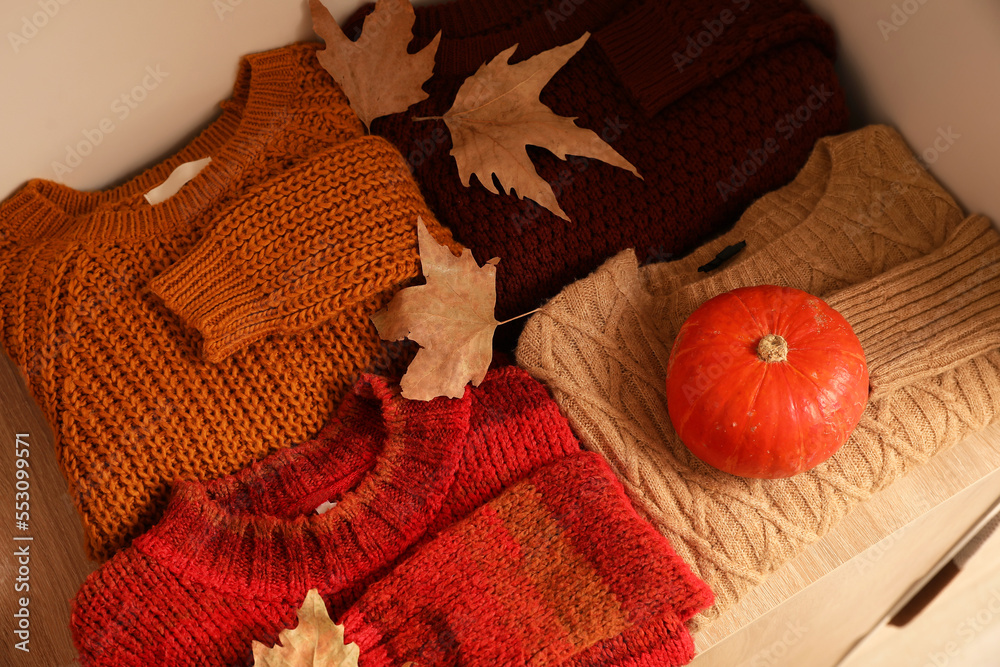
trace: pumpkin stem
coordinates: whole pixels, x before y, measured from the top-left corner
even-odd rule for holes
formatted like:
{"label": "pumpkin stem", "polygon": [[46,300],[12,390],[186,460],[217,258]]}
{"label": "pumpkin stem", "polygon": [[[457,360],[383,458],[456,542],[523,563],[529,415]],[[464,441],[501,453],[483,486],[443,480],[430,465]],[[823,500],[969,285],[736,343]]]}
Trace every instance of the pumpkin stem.
{"label": "pumpkin stem", "polygon": [[773,334],[768,334],[761,339],[758,344],[757,351],[758,357],[763,361],[769,363],[783,362],[787,360],[788,346],[786,340],[779,335]]}

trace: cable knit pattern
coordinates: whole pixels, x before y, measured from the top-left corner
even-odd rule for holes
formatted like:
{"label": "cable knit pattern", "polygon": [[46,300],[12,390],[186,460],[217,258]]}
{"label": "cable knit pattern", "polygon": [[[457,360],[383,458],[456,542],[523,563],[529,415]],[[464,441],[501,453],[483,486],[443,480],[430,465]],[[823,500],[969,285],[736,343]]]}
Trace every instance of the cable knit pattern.
{"label": "cable knit pattern", "polygon": [[[639,268],[632,252],[621,253],[588,278],[568,287],[528,323],[518,348],[518,362],[548,384],[585,446],[605,455],[635,501],[716,595],[716,605],[696,620],[700,625],[733,604],[761,579],[830,529],[850,508],[930,456],[994,420],[1000,394],[1000,357],[994,341],[998,282],[967,249],[978,245],[992,262],[997,234],[979,218],[961,224],[961,212],[951,199],[921,171],[894,131],[874,127],[822,141],[796,182],[760,200],[716,248],[747,238],[747,249],[714,275],[698,278],[693,273],[697,258]],[[765,283],[786,284],[825,297],[855,323],[875,375],[905,382],[880,398],[876,393],[847,444],[819,468],[788,479],[760,480],[730,476],[700,462],[680,443],[669,421],[665,395],[666,367],[673,339],[685,318],[706,299],[735,287]],[[911,376],[910,359],[883,343],[928,327],[937,332],[939,315],[959,326],[957,357],[927,359],[930,366]],[[934,292],[940,286],[946,295],[972,288],[942,309]],[[869,289],[887,299],[885,303],[865,301]],[[987,341],[988,352],[975,342],[974,330]]]}
{"label": "cable knit pattern", "polygon": [[[580,454],[579,445],[546,389],[520,369],[510,366],[490,371],[479,387],[468,389],[464,400],[405,401],[380,378],[365,377],[344,400],[337,417],[313,440],[276,453],[233,476],[206,483],[181,481],[161,522],[89,577],[74,601],[71,628],[84,665],[218,665],[249,664],[251,639],[273,643],[280,629],[294,624],[295,610],[310,587],[318,588],[337,619],[367,588],[448,527],[545,466]],[[656,575],[656,595],[663,617],[689,618],[708,602],[706,588],[647,525],[633,540],[617,544],[656,549],[655,563],[674,565],[645,571]],[[649,619],[636,612],[633,633],[658,636],[659,616],[646,607]],[[621,640],[591,649],[616,660],[635,654],[637,649]],[[686,636],[682,627],[657,643],[648,637],[650,653],[663,652]],[[587,483],[564,489],[579,503],[589,498]],[[337,503],[324,515],[313,514],[321,502]]]}
{"label": "cable knit pattern", "polygon": [[[369,317],[419,273],[415,222],[421,215],[436,239],[458,248],[423,203],[402,157],[383,139],[367,137],[331,78],[316,64],[315,45],[299,45],[249,57],[243,63],[233,101],[226,103],[223,115],[182,152],[126,184],[107,193],[84,194],[47,181],[32,181],[0,206],[0,312],[3,343],[55,432],[59,463],[84,524],[88,555],[103,561],[153,523],[164,506],[169,483],[179,476],[208,479],[231,473],[268,454],[315,435],[361,371],[391,366]],[[209,154],[214,160],[166,202],[152,207],[140,196],[180,163]]]}
{"label": "cable knit pattern", "polygon": [[[442,30],[434,77],[424,86],[430,97],[406,112],[373,121],[372,131],[391,140],[407,158],[431,208],[480,263],[499,256],[497,317],[503,320],[532,310],[571,281],[582,278],[619,250],[635,246],[641,259],[681,255],[726,228],[759,196],[790,181],[807,159],[817,138],[847,129],[847,109],[833,68],[834,40],[831,29],[796,0],[755,0],[741,9],[730,0],[697,3],[654,0],[589,0],[571,5],[557,0],[456,0],[436,6],[417,7],[413,48],[420,48]],[[643,179],[599,161],[573,157],[566,162],[535,146],[528,151],[539,175],[552,185],[568,222],[525,200],[492,194],[476,182],[463,187],[451,154],[452,140],[442,121],[412,122],[413,116],[439,116],[450,107],[463,80],[499,52],[517,43],[515,62],[575,39],[587,30],[594,35],[543,89],[540,100],[560,115],[577,118],[577,125],[593,130],[636,167]],[[724,9],[734,12],[734,20],[689,67],[678,71],[672,52],[682,52]],[[498,330],[497,345],[513,348],[521,321]],[[359,31],[364,10],[346,27],[349,35]]]}
{"label": "cable knit pattern", "polygon": [[[676,261],[651,264],[645,270],[650,277],[647,288],[657,295],[669,296],[683,311],[707,300],[712,282],[729,280],[727,290],[741,285],[728,276],[742,273],[757,275],[772,271],[776,280],[789,269],[808,271],[811,289],[822,290],[853,283],[926,253],[944,243],[946,230],[962,221],[961,210],[952,197],[921,167],[898,132],[885,125],[871,125],[856,131],[819,140],[804,167],[791,183],[762,197],[746,210],[733,230]],[[726,247],[744,240],[748,246],[726,264],[730,270],[704,281],[707,274],[697,271]],[[808,266],[810,257],[820,257],[822,269]]]}
{"label": "cable knit pattern", "polygon": [[[693,644],[673,608],[691,604],[691,600],[674,600],[679,561],[667,541],[638,516],[602,456],[583,451],[545,467],[441,534],[369,589],[344,618],[345,640],[357,643],[361,652],[359,663],[368,667],[388,667],[410,661],[426,665],[462,664],[471,667],[564,664],[598,642],[612,637],[639,625],[660,644],[661,654],[668,654],[673,665],[687,664],[693,656]],[[705,586],[697,592],[696,608],[709,604],[712,596]],[[633,654],[606,661],[604,665],[633,665],[637,656]]]}
{"label": "cable knit pattern", "polygon": [[865,351],[869,361],[871,401],[891,395],[896,390],[960,365],[970,358],[1000,348],[1000,309],[996,291],[1000,274],[1000,239],[986,217],[972,216],[957,228],[944,246],[925,256],[864,282],[840,291],[828,298],[829,304],[848,318],[859,338],[865,342]]}

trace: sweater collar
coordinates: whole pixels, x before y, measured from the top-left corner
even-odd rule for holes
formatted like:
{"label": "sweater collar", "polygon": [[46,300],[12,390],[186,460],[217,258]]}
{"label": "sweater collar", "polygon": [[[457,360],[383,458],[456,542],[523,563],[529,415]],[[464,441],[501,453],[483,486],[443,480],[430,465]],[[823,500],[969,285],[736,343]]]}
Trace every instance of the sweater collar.
{"label": "sweater collar", "polygon": [[[881,126],[870,126],[857,131],[820,139],[803,168],[792,182],[764,196],[747,209],[729,232],[704,244],[683,259],[640,266],[634,249],[627,249],[610,258],[593,274],[573,285],[593,280],[612,288],[638,312],[650,314],[641,326],[655,330],[657,339],[673,340],[680,325],[692,311],[694,304],[700,304],[719,293],[719,275],[730,275],[735,281],[730,289],[741,286],[748,278],[741,273],[740,265],[766,245],[803,224],[826,225],[828,219],[836,219],[838,209],[846,201],[856,203],[859,213],[885,198],[885,192],[872,191],[870,180],[863,174],[862,163],[869,159],[867,145],[886,132]],[[726,273],[702,273],[696,268],[711,260],[727,246],[748,238],[752,229],[755,240],[726,264]],[[898,160],[906,160],[905,147],[891,141],[887,147]],[[568,319],[561,321],[566,326],[590,326]],[[582,334],[591,335],[590,331],[581,329]]]}
{"label": "sweater collar", "polygon": [[[315,439],[273,455],[232,476],[205,483],[177,481],[172,499],[160,523],[134,542],[134,547],[185,579],[228,593],[260,599],[301,599],[311,587],[328,596],[349,587],[394,560],[427,530],[453,481],[469,425],[470,391],[461,399],[441,398],[426,402],[404,400],[380,378],[365,375],[343,402],[336,417]],[[337,504],[325,514],[315,514],[318,505],[332,499]]]}
{"label": "sweater collar", "polygon": [[[232,97],[222,103],[222,114],[179,152],[119,186],[103,191],[83,192],[50,180],[32,179],[4,203],[0,211],[0,240],[60,235],[67,238],[108,240],[141,237],[168,230],[191,220],[233,187],[264,146],[286,123],[290,116],[288,105],[295,83],[294,53],[288,48],[247,56],[241,62]],[[178,165],[210,156],[213,160],[176,194],[160,204],[151,207],[143,198],[144,193],[163,182]]]}
{"label": "sweater collar", "polygon": [[[883,131],[880,126],[870,126],[861,130],[820,139],[804,165],[793,181],[759,199],[747,209],[729,232],[703,245],[686,257],[672,262],[653,263],[641,268],[633,261],[634,268],[630,272],[636,285],[642,293],[658,303],[691,298],[707,298],[698,290],[712,283],[716,274],[699,272],[697,268],[713,259],[728,245],[747,239],[749,229],[759,242],[747,247],[726,264],[728,268],[736,267],[761,249],[762,244],[776,239],[803,223],[821,224],[845,201],[856,202],[859,211],[882,198],[884,193],[872,191],[870,182],[863,174],[863,163],[869,158],[867,144],[878,140]],[[906,156],[890,143],[887,148],[903,160]]]}
{"label": "sweater collar", "polygon": [[[748,208],[730,231],[679,260],[652,264],[639,268],[633,251],[625,251],[606,263],[619,290],[642,305],[642,309],[653,314],[654,321],[679,325],[700,304],[717,294],[762,279],[744,269],[743,264],[767,246],[780,242],[791,252],[801,242],[800,229],[819,230],[833,228],[844,234],[844,246],[837,248],[809,245],[809,252],[820,258],[833,253],[843,261],[859,237],[893,234],[892,230],[878,229],[885,226],[885,212],[908,200],[919,202],[925,196],[920,194],[929,178],[913,157],[901,136],[894,129],[880,125],[872,125],[855,131],[820,139],[803,168],[791,183],[764,196]],[[724,247],[742,240],[748,241],[747,247],[727,263],[724,271],[703,274],[695,268],[713,259]],[[905,246],[912,241],[894,237],[891,242]],[[872,227],[870,231],[860,234],[856,232],[859,227]],[[663,334],[672,337],[677,333],[661,329]],[[774,271],[781,272],[780,264],[773,264]],[[932,216],[934,211],[926,209],[923,215]]]}

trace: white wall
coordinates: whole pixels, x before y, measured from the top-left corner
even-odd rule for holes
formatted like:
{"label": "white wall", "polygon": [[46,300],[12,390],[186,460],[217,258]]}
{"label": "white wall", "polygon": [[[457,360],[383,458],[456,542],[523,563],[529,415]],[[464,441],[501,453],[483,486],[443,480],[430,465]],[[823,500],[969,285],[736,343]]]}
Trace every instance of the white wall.
{"label": "white wall", "polygon": [[[215,115],[218,102],[229,94],[239,56],[312,36],[306,0],[131,0],[5,0],[0,7],[0,82],[4,88],[0,109],[0,199],[31,177],[56,178],[56,163],[67,165],[68,147],[93,144],[92,151],[58,179],[73,187],[93,190],[115,184],[181,146]],[[1000,152],[1000,0],[809,0],[816,10],[836,26],[842,44],[842,68],[856,111],[855,124],[872,120],[897,125],[917,152],[947,146],[938,133],[949,128],[960,137],[938,155],[931,168],[966,207],[1000,220],[1000,179],[993,161]],[[358,0],[326,0],[337,19],[344,19],[362,2]],[[879,21],[893,22],[893,4],[899,29],[884,33]]]}
{"label": "white wall", "polygon": [[[3,91],[0,106],[0,199],[31,177],[51,178],[81,189],[106,188],[158,160],[185,143],[217,114],[219,101],[230,95],[239,56],[313,37],[306,0],[98,0],[4,0],[0,7],[0,81]],[[66,164],[68,147],[99,142],[73,171],[57,179],[54,163]],[[339,21],[347,18],[361,0],[327,0]],[[159,79],[148,75],[147,67],[160,72]],[[114,130],[102,138],[101,124]]]}
{"label": "white wall", "polygon": [[[969,212],[983,212],[1000,224],[1000,170],[995,163],[1000,155],[1000,0],[805,0],[819,14],[836,27],[841,47],[839,70],[850,97],[855,123],[876,122],[892,124],[902,132],[916,153],[923,153],[933,173]],[[950,143],[942,138],[951,131]]]}

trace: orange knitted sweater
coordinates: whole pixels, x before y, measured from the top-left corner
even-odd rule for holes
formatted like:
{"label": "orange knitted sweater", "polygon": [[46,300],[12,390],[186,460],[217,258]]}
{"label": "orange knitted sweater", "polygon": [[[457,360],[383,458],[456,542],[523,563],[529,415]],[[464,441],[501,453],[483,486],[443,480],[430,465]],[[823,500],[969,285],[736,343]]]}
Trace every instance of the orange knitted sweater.
{"label": "orange knitted sweater", "polygon": [[[88,555],[103,561],[157,520],[171,482],[178,476],[208,479],[230,474],[276,450],[306,440],[318,431],[360,371],[384,365],[384,352],[368,317],[419,272],[415,227],[420,215],[438,240],[458,248],[425,205],[403,157],[387,141],[367,135],[332,79],[316,64],[315,45],[296,45],[243,59],[232,99],[223,103],[223,114],[182,151],[118,188],[85,194],[48,181],[32,180],[0,206],[0,338],[54,429],[59,462],[84,523]],[[178,164],[206,157],[213,161],[166,202],[150,206],[141,195],[164,180]]]}

